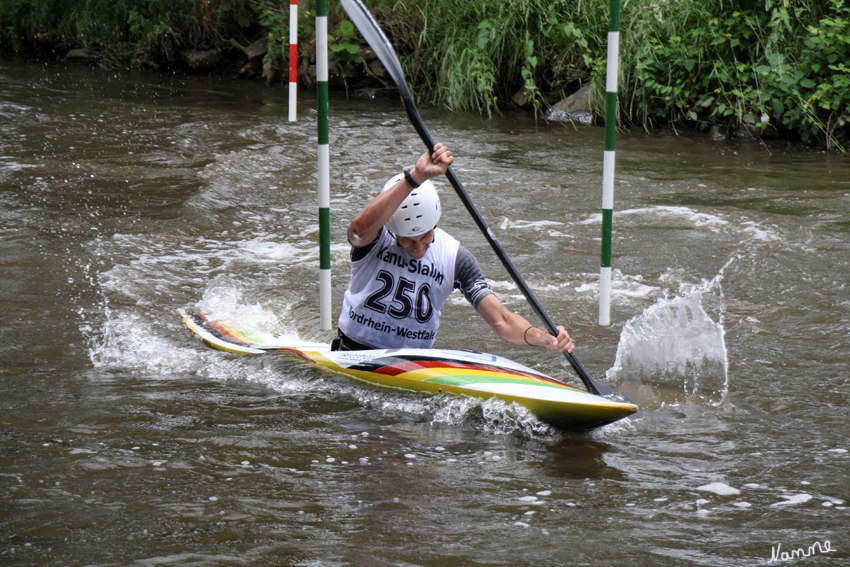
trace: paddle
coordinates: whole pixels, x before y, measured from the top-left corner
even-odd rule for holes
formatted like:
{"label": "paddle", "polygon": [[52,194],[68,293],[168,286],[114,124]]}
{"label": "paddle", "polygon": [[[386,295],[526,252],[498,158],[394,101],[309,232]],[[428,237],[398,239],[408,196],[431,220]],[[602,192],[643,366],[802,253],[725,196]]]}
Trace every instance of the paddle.
{"label": "paddle", "polygon": [[[384,66],[399,89],[410,121],[429,151],[433,151],[435,145],[418,112],[406,83],[401,64],[389,41],[371,14],[360,0],[341,0],[343,7]],[[504,266],[549,333],[556,337],[558,332],[555,326],[519,273],[517,271],[474,205],[450,166],[445,174],[455,191]],[[573,354],[564,352],[565,356],[590,393],[603,396],[613,396],[632,402],[616,390],[593,379]]]}

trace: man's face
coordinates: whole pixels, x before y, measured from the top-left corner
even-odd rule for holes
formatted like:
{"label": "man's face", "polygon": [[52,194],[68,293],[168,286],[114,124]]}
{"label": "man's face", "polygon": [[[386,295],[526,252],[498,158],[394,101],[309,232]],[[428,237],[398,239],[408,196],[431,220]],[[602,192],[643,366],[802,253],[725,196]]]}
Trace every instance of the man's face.
{"label": "man's face", "polygon": [[428,248],[434,239],[434,231],[433,229],[417,237],[403,237],[397,236],[396,239],[405,251],[414,259],[421,259],[425,254]]}

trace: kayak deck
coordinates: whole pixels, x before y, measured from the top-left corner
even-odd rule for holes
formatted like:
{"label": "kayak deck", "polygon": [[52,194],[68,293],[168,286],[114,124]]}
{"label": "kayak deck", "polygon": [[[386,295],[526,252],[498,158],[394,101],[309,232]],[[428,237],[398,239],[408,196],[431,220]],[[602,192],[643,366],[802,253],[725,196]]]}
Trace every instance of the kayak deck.
{"label": "kayak deck", "polygon": [[351,351],[331,351],[329,344],[296,342],[292,344],[278,344],[221,323],[212,321],[199,312],[180,309],[180,313],[189,329],[214,348],[236,354],[256,354],[274,351],[284,351],[361,382],[382,388],[422,392],[432,394],[445,393],[489,399],[493,397],[525,407],[542,421],[563,430],[582,431],[604,426],[638,411],[636,404],[613,401],[567,385],[516,362],[496,355],[462,350],[420,349],[398,349]]}

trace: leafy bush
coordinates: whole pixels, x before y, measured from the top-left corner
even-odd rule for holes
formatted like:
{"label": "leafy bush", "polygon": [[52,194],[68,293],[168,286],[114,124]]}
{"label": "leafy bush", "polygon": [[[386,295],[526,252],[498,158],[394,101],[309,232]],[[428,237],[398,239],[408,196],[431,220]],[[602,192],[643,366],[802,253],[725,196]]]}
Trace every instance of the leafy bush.
{"label": "leafy bush", "polygon": [[[850,11],[846,0],[622,0],[619,96],[619,119],[623,125],[691,127],[706,129],[713,125],[745,126],[759,136],[780,129],[811,143],[843,151],[850,137]],[[517,91],[522,91],[537,111],[588,82],[596,88],[598,108],[603,109],[609,4],[583,0],[366,0],[369,7],[392,40],[404,66],[412,90],[420,100],[458,111],[492,115],[503,110]],[[230,40],[270,39],[266,63],[285,70],[288,66],[288,3],[284,0],[0,0],[0,40],[3,46],[19,50],[42,41],[99,48],[113,65],[171,65],[180,49],[192,47],[229,48]],[[331,69],[349,81],[377,80],[364,65],[368,49],[337,2],[329,6]],[[315,55],[314,0],[302,0],[299,7],[299,55],[303,79]]]}
{"label": "leafy bush", "polygon": [[257,24],[252,5],[242,0],[215,0],[200,2],[193,0],[0,0],[0,39],[3,45],[18,50],[43,42],[50,46],[58,44],[73,47],[97,48],[102,51],[109,64],[119,66],[168,64],[175,59],[179,48],[194,47],[222,47],[228,44],[228,37],[242,35],[242,30]]}
{"label": "leafy bush", "polygon": [[820,140],[826,147],[842,149],[848,138],[847,125],[850,118],[850,72],[846,63],[850,60],[850,9],[840,0],[830,0],[821,4],[771,0],[753,7],[729,8],[729,2],[710,2],[676,3],[683,12],[675,19],[662,3],[650,5],[656,9],[655,19],[632,20],[631,28],[625,33],[626,62],[633,61],[633,68],[625,67],[629,82],[625,94],[628,120],[646,125],[677,124],[704,127],[714,124],[744,125],[759,133],[779,128],[799,133],[805,142]]}

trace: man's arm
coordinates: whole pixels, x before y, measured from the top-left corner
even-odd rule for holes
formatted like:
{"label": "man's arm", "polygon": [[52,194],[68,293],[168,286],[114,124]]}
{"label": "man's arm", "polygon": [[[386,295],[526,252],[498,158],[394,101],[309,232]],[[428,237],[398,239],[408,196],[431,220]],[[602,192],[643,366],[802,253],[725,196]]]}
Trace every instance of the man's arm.
{"label": "man's arm", "polygon": [[545,331],[531,325],[524,317],[508,310],[495,295],[488,295],[481,300],[477,308],[478,313],[488,324],[497,336],[512,344],[518,345],[545,346],[548,350],[563,352],[573,352],[575,347],[574,342],[562,326],[557,327],[559,332],[557,339]]}
{"label": "man's arm", "polygon": [[[403,177],[398,183],[388,190],[381,193],[367,205],[351,222],[348,233],[349,242],[354,246],[363,246],[375,240],[380,230],[386,223],[413,189]],[[419,159],[410,174],[414,181],[418,184],[446,173],[448,166],[452,164],[454,159],[448,148],[441,144],[436,144],[433,153],[425,152]]]}

